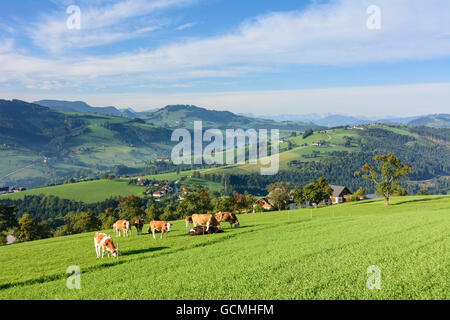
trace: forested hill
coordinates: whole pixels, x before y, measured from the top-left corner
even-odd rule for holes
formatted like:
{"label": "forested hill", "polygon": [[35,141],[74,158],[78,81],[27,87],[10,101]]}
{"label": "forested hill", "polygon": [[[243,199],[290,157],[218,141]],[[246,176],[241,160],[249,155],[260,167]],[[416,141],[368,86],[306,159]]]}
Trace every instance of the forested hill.
{"label": "forested hill", "polygon": [[269,129],[276,128],[282,130],[294,130],[303,131],[307,129],[317,129],[322,127],[310,122],[297,122],[289,121],[277,122],[272,120],[253,118],[235,114],[228,111],[216,111],[189,105],[171,105],[161,109],[146,116],[142,117],[147,122],[155,125],[173,128],[192,128],[195,121],[202,121],[205,128],[228,129],[240,128],[245,129]]}
{"label": "forested hill", "polygon": [[436,115],[432,115],[419,118],[409,122],[410,125],[415,126],[424,126],[442,128],[449,128],[450,126],[450,114],[438,114]]}

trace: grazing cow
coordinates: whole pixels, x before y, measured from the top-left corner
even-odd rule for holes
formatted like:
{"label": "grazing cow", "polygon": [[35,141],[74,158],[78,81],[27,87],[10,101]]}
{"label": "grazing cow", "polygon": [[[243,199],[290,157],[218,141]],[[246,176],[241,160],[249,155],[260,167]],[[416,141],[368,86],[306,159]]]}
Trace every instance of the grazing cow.
{"label": "grazing cow", "polygon": [[192,236],[204,235],[205,234],[223,233],[224,231],[216,227],[212,226],[207,231],[205,226],[197,226],[190,230],[189,234]]}
{"label": "grazing cow", "polygon": [[108,252],[108,256],[112,255],[113,256],[118,258],[119,254],[119,250],[118,248],[116,249],[113,242],[112,238],[108,235],[103,233],[96,233],[94,236],[94,241],[97,257],[98,258],[100,258],[100,252],[103,259],[105,250]]}
{"label": "grazing cow", "polygon": [[140,235],[142,234],[142,232],[145,222],[143,219],[138,219],[140,220],[135,220],[134,226],[135,226],[137,230],[137,234]]}
{"label": "grazing cow", "polygon": [[192,216],[187,216],[185,219],[186,225],[186,229],[189,229],[189,224],[192,223],[193,223],[192,218]]}
{"label": "grazing cow", "polygon": [[232,229],[233,225],[237,228],[240,227],[240,224],[235,214],[230,212],[220,212],[215,215],[217,221],[220,222],[229,222]]}
{"label": "grazing cow", "polygon": [[210,214],[195,214],[192,216],[192,220],[194,227],[201,225],[206,225],[207,229],[205,230],[208,231],[211,225],[218,228],[221,229],[220,223],[216,220],[215,216],[214,216]]}
{"label": "grazing cow", "polygon": [[131,225],[129,221],[125,220],[118,220],[113,226],[113,230],[116,231],[116,236],[120,237],[121,235],[121,231],[122,231],[124,236],[128,236],[128,232],[129,233],[131,237]]}
{"label": "grazing cow", "polygon": [[150,224],[150,228],[148,229],[148,233],[150,233],[150,231],[153,235],[153,238],[156,239],[155,233],[156,231],[161,232],[161,240],[163,237],[165,231],[166,233],[166,237],[168,237],[168,233],[170,232],[171,225],[169,222],[163,221],[152,221]]}

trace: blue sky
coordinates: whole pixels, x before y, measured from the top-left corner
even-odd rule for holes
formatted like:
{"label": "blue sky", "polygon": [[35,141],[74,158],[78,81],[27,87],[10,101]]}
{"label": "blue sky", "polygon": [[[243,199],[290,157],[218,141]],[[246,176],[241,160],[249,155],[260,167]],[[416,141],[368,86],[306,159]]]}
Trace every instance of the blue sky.
{"label": "blue sky", "polygon": [[[282,114],[335,113],[372,116],[405,116],[434,113],[449,112],[450,92],[450,2],[445,0],[332,0],[328,1],[276,0],[243,1],[221,0],[20,0],[0,2],[0,98],[16,98],[28,101],[45,99],[83,100],[95,106],[112,105],[144,110],[171,104],[194,104],[209,108],[259,114]],[[66,11],[71,4],[80,7],[81,29],[69,29],[66,24],[70,16]],[[374,30],[367,27],[367,21],[375,17],[381,28]],[[368,7],[376,5],[379,15],[367,11]]]}

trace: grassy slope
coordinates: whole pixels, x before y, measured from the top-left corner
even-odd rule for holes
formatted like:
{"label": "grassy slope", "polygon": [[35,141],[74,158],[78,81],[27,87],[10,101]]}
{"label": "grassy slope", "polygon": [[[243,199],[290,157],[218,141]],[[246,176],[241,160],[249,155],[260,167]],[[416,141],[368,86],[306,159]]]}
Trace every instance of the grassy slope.
{"label": "grassy slope", "polygon": [[[280,144],[280,151],[279,158],[280,170],[285,170],[289,169],[288,165],[290,161],[296,160],[304,162],[318,160],[321,158],[326,157],[328,153],[339,151],[355,152],[359,150],[358,146],[354,145],[350,147],[344,147],[345,141],[344,136],[356,138],[359,134],[354,130],[337,129],[333,130],[327,130],[327,134],[316,132],[305,139],[301,136],[292,137],[285,139],[292,142],[298,146],[286,151],[287,143]],[[256,164],[233,165],[212,170],[210,171],[216,173],[224,172],[236,174],[245,174],[251,172],[258,172],[261,168],[261,163]],[[325,141],[328,145],[325,147],[320,147],[312,146],[313,142]],[[316,157],[312,157],[313,151],[321,152]],[[307,146],[302,146],[303,144],[307,144]]]}
{"label": "grassy slope", "polygon": [[[202,237],[187,237],[183,221],[176,222],[168,239],[154,241],[148,234],[120,240],[121,257],[119,261],[109,258],[97,261],[92,239],[92,233],[26,243],[0,248],[0,299],[234,299],[450,299],[448,274],[450,259],[448,231],[450,224],[450,197],[399,197],[392,200],[393,205],[387,208],[379,201],[369,201],[313,210],[312,220],[309,210],[251,215],[240,216],[242,228],[236,230],[224,225],[226,233]],[[66,268],[71,265],[79,265],[82,271],[82,289],[74,292],[66,288]],[[382,290],[369,291],[366,287],[367,267],[375,264],[381,268]]]}
{"label": "grassy slope", "polygon": [[[113,180],[101,180],[91,181],[47,187],[32,189],[17,193],[4,195],[0,195],[0,199],[22,199],[27,195],[53,195],[61,198],[89,203],[99,202],[112,197],[134,195],[141,196],[146,188],[141,186],[129,185],[129,179],[117,179]],[[146,177],[157,181],[165,179],[170,181],[174,181],[183,177],[187,177],[182,183],[189,186],[195,183],[206,187],[213,191],[219,191],[223,188],[221,184],[205,180],[190,177],[194,171],[184,171],[179,174],[175,173],[162,174]]]}
{"label": "grassy slope", "polygon": [[145,187],[133,185],[129,185],[127,179],[119,179],[115,180],[101,180],[61,185],[43,188],[39,188],[9,195],[0,196],[0,201],[2,198],[19,199],[23,199],[25,195],[34,195],[47,194],[56,196],[65,199],[80,201],[87,203],[92,203],[102,201],[109,198],[117,196],[140,195],[145,191]]}

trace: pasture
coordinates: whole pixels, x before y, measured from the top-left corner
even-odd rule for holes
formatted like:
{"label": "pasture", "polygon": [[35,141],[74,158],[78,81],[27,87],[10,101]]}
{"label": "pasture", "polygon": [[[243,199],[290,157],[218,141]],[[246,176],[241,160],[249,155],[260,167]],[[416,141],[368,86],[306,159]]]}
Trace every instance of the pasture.
{"label": "pasture", "polygon": [[2,195],[0,199],[4,198],[15,199],[22,199],[27,195],[53,195],[61,198],[88,203],[93,203],[105,200],[112,197],[135,195],[142,196],[146,188],[142,186],[132,185],[128,184],[129,179],[117,179],[113,180],[98,180],[53,186],[28,190],[18,193]]}
{"label": "pasture", "polygon": [[[450,196],[392,198],[392,206],[384,207],[383,201],[373,200],[330,207],[258,214],[240,215],[241,229],[231,229],[226,223],[222,224],[226,233],[193,237],[188,236],[183,221],[175,221],[168,239],[154,239],[148,234],[137,236],[134,227],[132,237],[119,239],[120,259],[96,259],[92,233],[25,243],[0,248],[0,299],[252,299],[450,299],[449,267],[450,263],[449,239],[450,221]],[[68,290],[66,269],[74,264],[81,268],[81,290]],[[370,290],[365,286],[368,278],[367,268],[374,265],[381,269],[381,289]],[[106,230],[113,238],[117,242],[112,230]]]}

